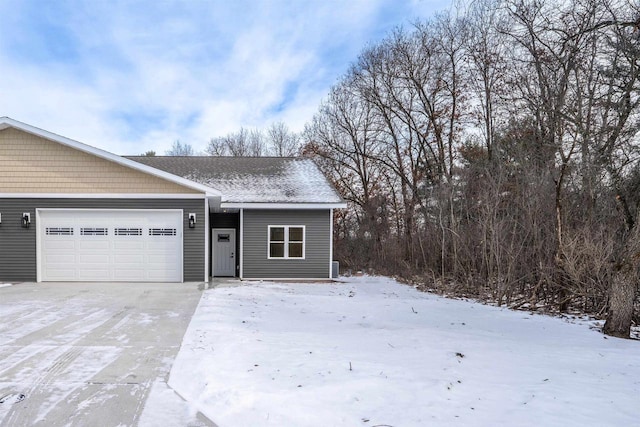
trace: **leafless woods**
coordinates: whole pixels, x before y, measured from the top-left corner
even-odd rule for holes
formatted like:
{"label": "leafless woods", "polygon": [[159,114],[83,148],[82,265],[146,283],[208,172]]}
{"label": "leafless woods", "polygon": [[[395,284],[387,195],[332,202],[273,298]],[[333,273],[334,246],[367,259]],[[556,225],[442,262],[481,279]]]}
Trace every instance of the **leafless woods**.
{"label": "leafless woods", "polygon": [[640,83],[640,9],[629,0],[583,0],[555,1],[486,0],[469,3],[427,21],[394,31],[381,43],[368,47],[332,90],[304,134],[305,154],[316,158],[350,204],[349,210],[338,212],[336,256],[348,268],[370,268],[423,281],[450,292],[490,299],[504,304],[563,310],[574,309],[607,317],[605,333],[628,337],[638,288],[638,265],[640,261],[640,170],[638,166]]}

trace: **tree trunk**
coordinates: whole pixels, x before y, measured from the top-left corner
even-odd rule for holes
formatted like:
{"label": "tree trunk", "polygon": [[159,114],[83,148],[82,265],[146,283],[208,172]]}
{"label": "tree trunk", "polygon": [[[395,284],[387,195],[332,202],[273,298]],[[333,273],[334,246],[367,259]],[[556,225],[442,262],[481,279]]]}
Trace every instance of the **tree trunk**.
{"label": "tree trunk", "polygon": [[564,221],[563,207],[562,192],[567,163],[563,162],[561,169],[560,175],[555,184],[555,209],[556,217],[555,221],[556,243],[556,251],[554,259],[555,267],[555,281],[558,288],[557,294],[558,302],[558,308],[561,313],[567,312],[571,298],[568,288],[569,284],[567,278],[565,262],[564,234],[563,219]]}
{"label": "tree trunk", "polygon": [[624,197],[618,196],[617,200],[625,215],[628,230],[624,245],[615,266],[609,296],[607,318],[603,330],[604,334],[624,338],[630,338],[630,331],[638,282],[638,273],[640,266],[640,208],[634,222]]}
{"label": "tree trunk", "polygon": [[610,291],[608,315],[604,327],[603,332],[608,335],[623,338],[629,338],[632,319],[634,302],[637,284],[637,276],[638,260],[636,259],[625,265],[618,271],[614,275]]}

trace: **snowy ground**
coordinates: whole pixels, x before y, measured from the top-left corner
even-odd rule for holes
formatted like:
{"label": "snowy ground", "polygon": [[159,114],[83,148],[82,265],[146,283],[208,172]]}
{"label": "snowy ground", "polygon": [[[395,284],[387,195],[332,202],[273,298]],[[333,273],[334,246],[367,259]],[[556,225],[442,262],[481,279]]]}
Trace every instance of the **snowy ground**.
{"label": "snowy ground", "polygon": [[[136,283],[24,283],[11,286],[0,285],[0,426],[12,427],[33,426],[59,427],[94,426],[204,426],[211,425],[187,408],[184,403],[166,384],[172,363],[201,295],[198,284]],[[158,417],[165,415],[167,411],[142,412],[145,402],[153,403],[159,399],[172,411],[172,424],[158,422]]]}
{"label": "snowy ground", "polygon": [[568,323],[560,319],[514,311],[422,293],[387,278],[362,277],[335,284],[292,284],[244,283],[240,286],[205,291],[171,371],[169,385],[190,403],[192,412],[201,411],[221,427],[234,426],[482,426],[505,425],[532,426],[637,426],[640,419],[640,342],[609,338],[589,328],[590,322]]}

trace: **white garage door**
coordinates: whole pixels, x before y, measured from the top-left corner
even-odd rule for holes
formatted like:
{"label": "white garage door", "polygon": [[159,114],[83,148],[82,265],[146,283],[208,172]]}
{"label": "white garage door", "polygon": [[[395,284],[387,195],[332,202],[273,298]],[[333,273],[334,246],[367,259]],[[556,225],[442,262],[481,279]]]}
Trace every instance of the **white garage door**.
{"label": "white garage door", "polygon": [[38,259],[41,281],[129,281],[152,282],[182,282],[182,211],[178,210],[38,210],[39,255]]}

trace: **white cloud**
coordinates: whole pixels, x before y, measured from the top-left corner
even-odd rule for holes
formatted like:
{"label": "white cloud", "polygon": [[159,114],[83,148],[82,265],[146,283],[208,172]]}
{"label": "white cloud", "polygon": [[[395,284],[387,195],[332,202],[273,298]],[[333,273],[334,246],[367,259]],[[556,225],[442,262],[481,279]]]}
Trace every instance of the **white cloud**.
{"label": "white cloud", "polygon": [[265,1],[221,2],[89,2],[81,6],[61,3],[43,11],[16,7],[11,16],[0,17],[0,24],[11,37],[0,43],[0,115],[5,115],[119,154],[135,154],[150,150],[162,153],[177,139],[193,145],[196,150],[203,150],[209,138],[245,127],[267,127],[272,121],[283,120],[294,130],[301,130],[317,109],[320,101],[366,43],[380,37],[389,28],[416,18],[416,11],[426,14],[425,3],[412,4],[390,0],[366,1]]}

